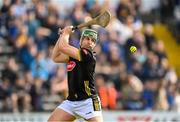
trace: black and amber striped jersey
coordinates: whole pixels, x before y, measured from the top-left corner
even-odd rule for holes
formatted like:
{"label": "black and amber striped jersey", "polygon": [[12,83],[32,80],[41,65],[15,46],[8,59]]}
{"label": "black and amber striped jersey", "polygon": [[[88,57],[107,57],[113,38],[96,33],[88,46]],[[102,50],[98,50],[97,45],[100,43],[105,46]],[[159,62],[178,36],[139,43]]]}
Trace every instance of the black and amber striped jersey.
{"label": "black and amber striped jersey", "polygon": [[67,65],[68,77],[68,89],[69,95],[67,98],[68,100],[75,101],[86,99],[91,97],[92,96],[96,95],[97,93],[95,89],[95,82],[94,78],[95,72],[96,59],[94,54],[93,52],[89,50],[84,48],[80,48],[79,51],[79,60],[74,59],[70,57],[70,58]]}

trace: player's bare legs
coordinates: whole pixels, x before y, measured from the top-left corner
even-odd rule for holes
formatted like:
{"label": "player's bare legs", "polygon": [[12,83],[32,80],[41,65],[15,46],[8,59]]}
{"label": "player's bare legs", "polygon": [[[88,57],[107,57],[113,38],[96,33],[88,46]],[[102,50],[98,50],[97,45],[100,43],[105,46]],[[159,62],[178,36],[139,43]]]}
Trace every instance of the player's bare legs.
{"label": "player's bare legs", "polygon": [[48,120],[48,122],[71,122],[75,120],[76,118],[70,114],[59,108],[56,108],[52,113]]}
{"label": "player's bare legs", "polygon": [[103,118],[100,116],[96,116],[98,117],[93,117],[93,118],[86,120],[89,122],[103,122]]}

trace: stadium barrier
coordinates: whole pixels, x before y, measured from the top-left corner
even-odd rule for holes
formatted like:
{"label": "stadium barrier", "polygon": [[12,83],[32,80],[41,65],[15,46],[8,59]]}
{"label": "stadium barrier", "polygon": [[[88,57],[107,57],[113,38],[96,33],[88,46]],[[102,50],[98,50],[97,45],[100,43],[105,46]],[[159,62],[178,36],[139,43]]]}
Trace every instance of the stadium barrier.
{"label": "stadium barrier", "polygon": [[[144,111],[131,111],[127,112],[115,111],[103,111],[103,114],[104,122],[173,122],[180,122],[180,113],[172,112],[162,112]],[[0,122],[47,122],[48,116],[49,118],[50,113],[0,113]],[[81,120],[77,120],[76,122],[82,122],[83,120],[79,119]]]}

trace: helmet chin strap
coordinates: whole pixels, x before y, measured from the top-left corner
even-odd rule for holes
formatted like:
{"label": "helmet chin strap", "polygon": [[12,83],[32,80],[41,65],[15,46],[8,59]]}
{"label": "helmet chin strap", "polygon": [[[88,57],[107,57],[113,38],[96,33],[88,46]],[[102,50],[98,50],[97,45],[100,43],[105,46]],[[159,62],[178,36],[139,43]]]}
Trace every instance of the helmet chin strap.
{"label": "helmet chin strap", "polygon": [[80,48],[84,48],[89,50],[92,51],[94,50],[91,48],[82,47],[80,44]]}

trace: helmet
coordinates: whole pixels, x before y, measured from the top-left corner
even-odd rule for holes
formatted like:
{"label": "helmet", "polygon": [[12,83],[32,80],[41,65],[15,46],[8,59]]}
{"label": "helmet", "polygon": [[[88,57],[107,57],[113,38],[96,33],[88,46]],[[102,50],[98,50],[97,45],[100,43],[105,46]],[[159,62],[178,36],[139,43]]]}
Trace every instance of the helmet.
{"label": "helmet", "polygon": [[98,35],[97,31],[96,31],[92,29],[86,29],[82,32],[81,37],[81,39],[80,39],[82,42],[82,37],[89,36],[87,37],[91,37],[96,40],[96,43],[98,39]]}

